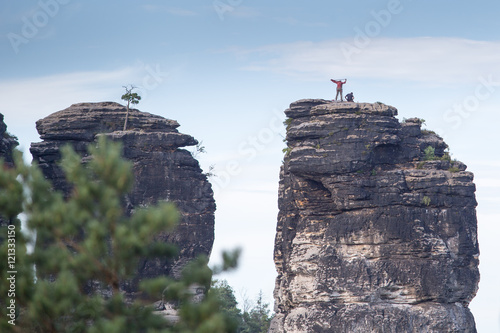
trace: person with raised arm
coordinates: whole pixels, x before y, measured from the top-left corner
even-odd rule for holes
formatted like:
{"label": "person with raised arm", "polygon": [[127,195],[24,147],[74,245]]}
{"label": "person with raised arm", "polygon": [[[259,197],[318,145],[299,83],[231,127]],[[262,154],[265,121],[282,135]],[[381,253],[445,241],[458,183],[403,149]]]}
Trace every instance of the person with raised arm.
{"label": "person with raised arm", "polygon": [[332,82],[337,84],[336,92],[337,92],[335,99],[336,102],[338,97],[340,94],[341,100],[342,102],[343,100],[343,84],[344,84],[348,81],[345,78],[343,82],[340,78],[340,80],[337,80],[331,79]]}

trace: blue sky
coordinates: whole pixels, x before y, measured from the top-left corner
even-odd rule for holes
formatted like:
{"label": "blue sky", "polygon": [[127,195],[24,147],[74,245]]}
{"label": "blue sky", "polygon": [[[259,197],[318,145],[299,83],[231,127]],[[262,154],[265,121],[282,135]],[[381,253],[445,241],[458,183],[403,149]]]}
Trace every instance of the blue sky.
{"label": "blue sky", "polygon": [[399,118],[419,117],[445,138],[454,157],[466,163],[474,174],[477,187],[481,273],[480,290],[471,305],[480,332],[500,332],[500,300],[499,219],[500,159],[498,155],[500,90],[500,1],[396,1],[260,1],[255,0],[129,1],[62,0],[20,1],[6,0],[0,6],[0,92],[3,102],[0,107],[11,132],[20,138],[22,148],[27,152],[30,142],[39,141],[34,125],[35,121],[78,102],[119,101],[123,85],[135,84],[143,97],[139,109],[179,121],[181,131],[202,140],[207,152],[199,157],[205,171],[213,164],[218,177],[212,179],[217,199],[215,257],[223,250],[242,245],[244,252],[239,271],[226,276],[240,298],[254,297],[261,288],[271,301],[275,274],[272,254],[277,211],[278,173],[282,158],[284,128],[279,125],[284,119],[283,111],[291,102],[303,98],[334,98],[334,87],[329,78],[348,78],[346,90],[353,91],[357,101],[386,103],[399,108]]}

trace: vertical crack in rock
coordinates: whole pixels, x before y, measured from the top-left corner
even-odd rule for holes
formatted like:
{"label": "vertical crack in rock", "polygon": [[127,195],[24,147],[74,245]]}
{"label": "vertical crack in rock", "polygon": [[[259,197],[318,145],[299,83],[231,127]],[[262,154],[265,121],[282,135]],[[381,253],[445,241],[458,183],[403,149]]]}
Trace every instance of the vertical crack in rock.
{"label": "vertical crack in rock", "polygon": [[[385,104],[339,103],[311,99],[294,102],[285,112],[287,116],[287,154],[280,173],[279,210],[274,256],[278,275],[275,288],[275,315],[269,332],[475,332],[475,321],[467,306],[477,292],[479,277],[475,188],[472,175],[463,163],[450,160],[446,152],[447,146],[434,132],[421,130],[421,122],[416,117],[401,123],[394,117],[398,110]],[[435,159],[424,161],[424,150],[430,146],[434,148]]]}
{"label": "vertical crack in rock", "polygon": [[[164,233],[157,235],[158,240],[176,244],[179,250],[179,256],[173,261],[159,259],[142,261],[139,267],[139,279],[165,275],[180,277],[181,270],[187,262],[201,254],[210,255],[214,239],[214,221],[215,203],[211,186],[196,160],[189,152],[181,147],[196,145],[198,142],[192,136],[180,133],[176,129],[179,125],[176,121],[136,110],[130,110],[127,131],[121,131],[127,109],[118,103],[111,102],[83,103],[75,104],[66,109],[52,114],[36,123],[42,142],[32,143],[30,151],[46,177],[51,180],[55,189],[63,191],[67,196],[70,192],[70,187],[57,163],[60,158],[60,147],[70,143],[78,153],[87,159],[87,146],[94,143],[98,135],[105,135],[114,140],[122,142],[124,157],[132,162],[135,179],[134,186],[126,201],[127,211],[131,212],[136,208],[164,201],[176,203],[182,217],[180,223],[174,232]],[[130,294],[136,290],[136,283],[124,287]]]}

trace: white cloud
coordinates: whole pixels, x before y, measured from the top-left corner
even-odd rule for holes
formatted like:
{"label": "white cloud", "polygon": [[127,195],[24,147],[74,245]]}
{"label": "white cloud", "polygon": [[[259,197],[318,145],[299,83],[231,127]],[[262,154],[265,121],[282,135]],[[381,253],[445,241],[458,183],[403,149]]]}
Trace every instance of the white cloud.
{"label": "white cloud", "polygon": [[476,178],[475,182],[478,187],[483,187],[481,188],[489,187],[500,188],[500,179],[496,178]]}
{"label": "white cloud", "polygon": [[359,38],[313,42],[308,41],[285,44],[270,45],[254,49],[240,50],[231,50],[238,54],[259,58],[244,69],[256,71],[271,71],[293,76],[298,76],[304,80],[323,80],[328,76],[343,77],[354,77],[402,80],[406,81],[427,82],[434,84],[447,84],[460,83],[471,80],[477,81],[478,76],[486,76],[491,74],[498,81],[500,77],[500,42],[490,42],[451,38],[440,38],[423,37],[419,38],[369,38],[362,45]]}
{"label": "white cloud", "polygon": [[122,86],[126,84],[142,82],[151,75],[146,68],[153,69],[154,66],[148,66],[142,63],[136,65],[109,71],[97,71],[66,73],[41,77],[10,80],[0,80],[0,90],[4,96],[0,111],[4,115],[9,132],[19,137],[22,149],[26,151],[30,142],[38,141],[38,136],[35,129],[35,121],[56,111],[61,110],[75,103],[84,102],[96,102],[110,100],[118,101],[123,91]]}
{"label": "white cloud", "polygon": [[[4,106],[8,114],[16,121],[22,119],[26,119],[27,113],[30,115],[43,115],[43,109],[46,109],[45,102],[51,100],[60,105],[68,106],[78,101],[99,100],[110,93],[110,88],[116,84],[117,91],[120,90],[124,82],[128,82],[129,78],[137,76],[137,68],[129,67],[125,68],[106,72],[81,72],[53,75],[43,77],[13,80],[0,81],[0,89],[4,92],[7,97]],[[55,110],[51,108],[52,112]]]}

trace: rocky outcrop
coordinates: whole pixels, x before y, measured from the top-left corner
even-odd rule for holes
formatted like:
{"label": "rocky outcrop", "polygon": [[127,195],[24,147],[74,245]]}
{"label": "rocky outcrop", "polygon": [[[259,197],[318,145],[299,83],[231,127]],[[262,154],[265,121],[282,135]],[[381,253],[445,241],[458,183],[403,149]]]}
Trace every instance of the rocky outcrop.
{"label": "rocky outcrop", "polygon": [[4,122],[4,115],[0,113],[0,157],[9,167],[13,166],[13,162],[12,153],[13,149],[19,144],[16,137],[11,135],[7,131],[7,126]]}
{"label": "rocky outcrop", "polygon": [[[17,137],[10,135],[7,131],[7,126],[4,122],[4,115],[0,113],[0,159],[2,159],[4,163],[1,167],[13,167],[13,163],[12,152],[14,148],[18,145]],[[0,226],[7,226],[9,223],[4,217],[0,216]],[[1,244],[1,238],[0,241]]]}
{"label": "rocky outcrop", "polygon": [[182,216],[181,220],[175,232],[159,234],[157,240],[176,244],[179,250],[178,256],[174,262],[167,260],[154,260],[142,261],[138,269],[140,278],[166,275],[178,277],[182,268],[190,260],[200,254],[210,255],[214,239],[214,219],[215,203],[211,186],[196,160],[189,151],[180,148],[195,145],[199,143],[192,136],[180,133],[176,129],[179,125],[176,121],[132,109],[129,114],[127,131],[122,131],[127,108],[117,103],[105,102],[103,103],[83,103],[75,104],[66,109],[52,114],[36,123],[37,129],[43,141],[38,143],[32,143],[30,151],[46,177],[51,180],[55,188],[69,195],[70,187],[57,163],[60,158],[60,148],[68,143],[85,158],[87,154],[87,146],[95,141],[97,135],[104,135],[123,143],[123,155],[132,162],[135,179],[134,188],[127,198],[126,207],[129,213],[136,208],[162,201],[168,201],[176,204]]}
{"label": "rocky outcrop", "polygon": [[447,145],[433,132],[421,129],[421,120],[414,118],[400,123],[395,117],[397,109],[380,103],[337,103],[324,100],[301,100],[294,103],[285,111],[288,147],[280,175],[279,210],[274,257],[278,273],[275,290],[275,315],[269,332],[476,332],[474,319],[467,305],[477,292],[479,277],[475,188],[472,175],[461,162],[451,161],[446,152]]}

